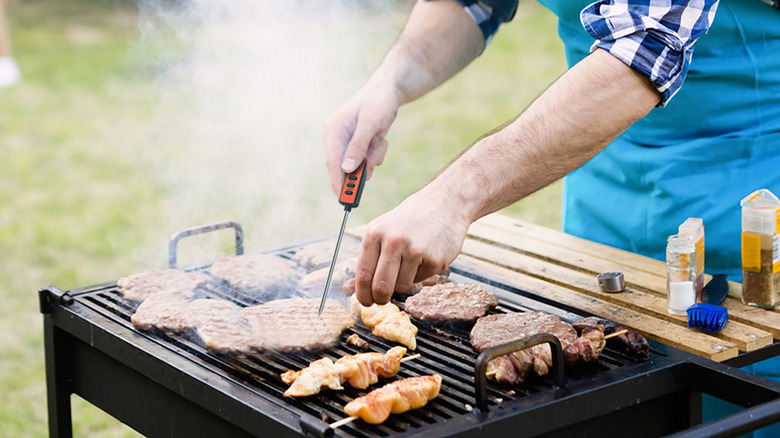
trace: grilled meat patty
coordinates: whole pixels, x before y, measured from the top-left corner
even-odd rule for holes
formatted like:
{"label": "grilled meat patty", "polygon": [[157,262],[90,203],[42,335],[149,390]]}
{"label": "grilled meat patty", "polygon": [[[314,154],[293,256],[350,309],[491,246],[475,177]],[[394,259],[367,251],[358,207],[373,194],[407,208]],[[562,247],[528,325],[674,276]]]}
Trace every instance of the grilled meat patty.
{"label": "grilled meat patty", "polygon": [[205,274],[174,269],[148,270],[133,274],[127,277],[120,278],[117,282],[120,291],[125,299],[133,301],[140,302],[152,296],[162,295],[187,299],[194,297],[194,289],[205,284],[209,281],[209,277]]}
{"label": "grilled meat patty", "polygon": [[312,350],[317,350],[329,347],[336,343],[341,332],[355,323],[354,319],[341,304],[331,299],[327,300],[321,316],[317,316],[320,299],[293,298],[271,301],[261,305],[247,307],[241,310],[240,314],[247,322],[251,328],[252,334],[252,347],[259,350],[293,350],[297,349]]}
{"label": "grilled meat patty", "polygon": [[419,293],[408,298],[405,303],[405,310],[415,319],[435,322],[472,322],[485,314],[488,310],[497,306],[499,302],[495,295],[479,285],[466,283],[445,283],[423,287]]}
{"label": "grilled meat patty", "polygon": [[294,284],[294,280],[298,275],[296,263],[287,259],[278,256],[266,254],[244,254],[246,255],[224,257],[213,263],[210,269],[211,276],[224,281],[232,287],[242,292],[260,299],[276,295],[280,291],[291,289]]}

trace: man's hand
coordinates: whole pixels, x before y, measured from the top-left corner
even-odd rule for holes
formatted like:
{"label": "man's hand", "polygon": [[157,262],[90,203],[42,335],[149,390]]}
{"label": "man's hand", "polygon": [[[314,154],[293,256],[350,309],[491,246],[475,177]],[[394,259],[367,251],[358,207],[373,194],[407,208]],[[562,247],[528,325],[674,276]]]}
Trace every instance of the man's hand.
{"label": "man's hand", "polygon": [[394,291],[408,291],[412,285],[444,270],[460,253],[471,220],[463,215],[460,206],[452,201],[444,194],[433,194],[428,187],[410,196],[394,209],[372,221],[369,225],[363,241],[356,272],[356,296],[359,302],[365,306],[388,303]]}
{"label": "man's hand", "polygon": [[333,191],[338,195],[341,187],[343,174],[354,171],[366,158],[366,178],[370,178],[374,168],[383,162],[387,147],[385,136],[396,116],[399,105],[398,98],[390,82],[375,86],[370,83],[344,104],[326,121],[324,129],[327,165]]}
{"label": "man's hand", "polygon": [[459,71],[476,57],[484,47],[484,38],[479,27],[456,0],[417,1],[400,36],[363,88],[332,115],[326,122],[324,132],[328,170],[334,192],[339,195],[343,174],[354,171],[363,159],[367,159],[366,176],[370,178],[374,167],[382,163],[387,149],[385,136],[396,116],[399,107],[425,94]]}

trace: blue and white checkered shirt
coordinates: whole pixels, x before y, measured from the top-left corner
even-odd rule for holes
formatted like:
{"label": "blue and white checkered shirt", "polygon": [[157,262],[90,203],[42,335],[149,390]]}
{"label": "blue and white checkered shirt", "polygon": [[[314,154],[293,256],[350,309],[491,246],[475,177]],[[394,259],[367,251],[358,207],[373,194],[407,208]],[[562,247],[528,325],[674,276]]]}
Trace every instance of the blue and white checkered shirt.
{"label": "blue and white checkered shirt", "polygon": [[[648,78],[654,86],[662,95],[660,106],[664,106],[680,88],[685,78],[691,60],[693,46],[698,37],[706,33],[712,24],[719,0],[600,0],[582,10],[580,18],[586,31],[596,39],[591,49],[600,48],[608,51],[614,56]],[[518,0],[459,0],[481,28],[487,43],[492,39],[502,22],[511,20],[516,10]]]}

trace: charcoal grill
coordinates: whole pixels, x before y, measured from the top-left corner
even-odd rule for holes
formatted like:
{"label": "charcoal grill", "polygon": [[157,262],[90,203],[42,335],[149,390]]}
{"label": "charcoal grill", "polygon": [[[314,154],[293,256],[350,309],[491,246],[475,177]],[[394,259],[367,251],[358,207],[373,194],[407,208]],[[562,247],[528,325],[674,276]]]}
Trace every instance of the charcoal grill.
{"label": "charcoal grill", "polygon": [[[453,326],[442,328],[421,326],[417,339],[421,358],[403,363],[398,378],[437,373],[444,377],[440,396],[421,409],[390,417],[384,424],[374,426],[357,420],[334,431],[328,424],[345,417],[343,405],[366,392],[346,387],[345,391],[324,391],[317,396],[299,399],[282,398],[286,386],[278,375],[289,369],[300,369],[324,355],[333,359],[362,351],[344,342],[325,352],[292,354],[274,353],[241,357],[216,355],[186,336],[139,332],[129,321],[137,306],[123,299],[115,282],[64,291],[52,286],[38,290],[44,326],[50,436],[71,437],[70,395],[76,394],[146,436],[348,436],[361,437],[416,436],[537,436],[581,436],[625,430],[636,436],[657,436],[673,433],[695,436],[726,436],[780,421],[780,385],[652,341],[651,360],[641,362],[608,347],[596,364],[578,364],[561,378],[556,372],[514,388],[484,381],[484,376],[475,376],[477,356],[468,341],[468,329]],[[499,312],[545,311],[569,321],[586,315],[576,309],[560,307],[530,292],[495,281],[454,263],[451,280],[480,283],[500,297]],[[701,425],[701,393],[707,393],[747,408],[738,414],[715,423]],[[183,236],[229,227],[236,229],[236,253],[243,251],[241,227],[231,222],[186,230],[172,239],[170,265],[176,265],[176,244]],[[383,352],[395,345],[375,336],[359,322],[342,334],[341,342],[354,332],[370,343],[372,351]],[[202,293],[247,305],[257,304],[223,284],[209,283]],[[272,252],[288,258],[306,244],[277,249]],[[208,272],[208,265],[194,269]]]}

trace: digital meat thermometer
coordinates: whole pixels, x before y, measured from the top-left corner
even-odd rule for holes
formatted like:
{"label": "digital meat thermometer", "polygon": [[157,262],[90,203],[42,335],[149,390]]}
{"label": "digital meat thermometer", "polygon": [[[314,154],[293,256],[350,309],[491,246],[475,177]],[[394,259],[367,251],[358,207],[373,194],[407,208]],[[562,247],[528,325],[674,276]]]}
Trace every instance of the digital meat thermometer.
{"label": "digital meat thermometer", "polygon": [[358,206],[365,182],[365,169],[366,161],[364,160],[357,169],[352,172],[345,175],[343,180],[339,198],[340,204],[344,205],[344,214],[339,234],[337,240],[332,261],[328,273],[326,282],[318,312],[318,318],[323,310],[328,293],[333,273],[347,221],[349,213],[352,209]]}

